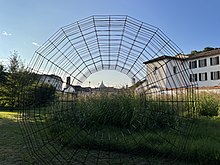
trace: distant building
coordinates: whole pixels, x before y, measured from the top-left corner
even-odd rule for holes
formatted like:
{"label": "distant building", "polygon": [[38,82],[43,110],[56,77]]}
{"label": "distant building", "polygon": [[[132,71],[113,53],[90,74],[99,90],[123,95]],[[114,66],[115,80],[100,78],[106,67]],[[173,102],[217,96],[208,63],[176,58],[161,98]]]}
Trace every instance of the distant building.
{"label": "distant building", "polygon": [[76,90],[74,86],[69,86],[63,90],[65,93],[76,93]]}
{"label": "distant building", "polygon": [[62,91],[62,88],[63,82],[62,78],[56,75],[51,74],[53,75],[42,74],[44,75],[38,75],[40,76],[39,81],[39,82],[44,83],[50,84],[51,85],[57,89],[55,90]]}
{"label": "distant building", "polygon": [[103,81],[102,81],[99,87],[101,89],[108,88],[104,85]]}

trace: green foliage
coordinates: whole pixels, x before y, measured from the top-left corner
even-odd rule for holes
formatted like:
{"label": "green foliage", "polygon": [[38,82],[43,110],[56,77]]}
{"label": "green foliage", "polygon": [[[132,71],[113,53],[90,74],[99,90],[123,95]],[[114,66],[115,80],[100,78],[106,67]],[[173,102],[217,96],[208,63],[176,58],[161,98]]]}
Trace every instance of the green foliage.
{"label": "green foliage", "polygon": [[1,93],[0,98],[0,105],[6,107],[10,107],[11,109],[11,110],[18,106],[19,102],[19,95],[21,94],[23,85],[26,80],[27,80],[26,77],[27,73],[24,69],[23,64],[20,59],[17,53],[18,52],[13,51],[15,52],[11,53],[10,61],[10,65],[8,67],[8,72],[6,72],[6,70],[1,67],[0,68],[2,83],[1,82],[0,93]]}
{"label": "green foliage", "polygon": [[4,83],[6,79],[6,70],[3,65],[0,64],[0,85]]}
{"label": "green foliage", "polygon": [[4,66],[0,64],[0,106],[1,108],[4,104],[5,106],[5,99],[4,101],[5,96],[3,95],[4,91],[4,90],[3,86],[6,80],[6,74]]}
{"label": "green foliage", "polygon": [[[185,142],[182,134],[176,136],[174,145],[176,147],[170,147],[156,134],[148,132],[137,133],[133,132],[130,134],[124,130],[113,128],[104,129],[97,133],[96,138],[84,130],[77,130],[73,128],[68,129],[72,129],[71,133],[64,129],[62,136],[66,138],[66,145],[64,147],[66,153],[71,153],[75,151],[68,147],[74,144],[74,138],[76,135],[79,139],[88,135],[86,138],[80,140],[81,146],[76,146],[77,150],[77,154],[84,158],[89,148],[94,148],[88,152],[93,156],[88,156],[86,162],[89,164],[94,164],[94,160],[95,156],[106,151],[107,155],[110,150],[118,152],[111,152],[111,162],[115,161],[113,157],[117,159],[121,157],[121,162],[126,162],[131,155],[125,152],[137,154],[142,150],[143,155],[137,155],[136,159],[141,159],[139,164],[143,164],[143,157],[146,160],[154,160],[151,163],[156,164],[196,164],[207,164],[212,165],[219,164],[220,158],[220,118],[211,118],[201,117],[193,126],[188,128],[193,130],[188,139],[188,144],[185,150],[180,146],[182,140]],[[17,112],[0,112],[0,123],[1,121],[0,129],[2,133],[0,135],[0,150],[2,154],[0,156],[0,164],[17,164],[34,164],[34,162],[29,155],[25,147],[26,145],[22,138],[22,133],[17,122]],[[163,133],[159,132],[161,136],[171,139],[175,139],[172,132],[164,131]],[[44,123],[30,122],[32,128],[38,127]],[[52,140],[57,141],[62,135],[56,134],[56,136],[51,136]],[[108,135],[113,135],[119,137],[118,139],[115,138],[110,141],[107,139]],[[183,162],[179,161],[175,161],[180,152]],[[148,157],[144,155],[144,152],[148,153],[152,153],[152,157]],[[164,153],[169,155],[169,159],[163,159]],[[62,125],[60,122],[56,121],[57,128]],[[46,160],[51,161],[50,156],[43,158]],[[140,139],[138,144],[132,139]],[[64,143],[64,141],[59,141],[57,148],[59,148],[60,143]],[[87,146],[83,149],[79,149],[82,145]],[[42,132],[46,134],[46,131],[38,131]],[[142,137],[148,138],[148,141]],[[125,156],[121,156],[123,152]],[[12,157],[12,159],[8,159],[8,157]],[[158,162],[154,163],[156,159]],[[121,164],[118,162],[114,164]],[[51,150],[52,153],[55,150]]]}
{"label": "green foliage", "polygon": [[198,107],[198,111],[200,116],[207,116],[209,117],[218,116],[219,108],[219,101],[215,95],[213,94],[209,94],[205,93],[207,94],[202,95],[202,93],[199,99]]}
{"label": "green foliage", "polygon": [[[179,106],[173,103],[154,100],[140,96],[134,95],[130,93],[121,93],[123,94],[113,95],[104,94],[81,98],[76,102],[53,105],[50,116],[47,116],[47,121],[50,126],[49,134],[53,137],[56,135],[60,135],[56,140],[62,145],[67,146],[67,148],[84,148],[92,150],[90,151],[97,150],[110,151],[124,154],[129,153],[154,154],[157,156],[162,157],[166,154],[171,159],[175,159],[179,156],[188,163],[208,164],[216,164],[216,162],[220,161],[220,120],[207,118],[203,118],[192,122],[184,117],[183,118],[176,112]],[[212,95],[213,96],[209,96],[209,101],[217,97]],[[170,143],[176,147],[172,147],[168,144]],[[186,146],[183,145],[187,142]]]}
{"label": "green foliage", "polygon": [[177,118],[178,114],[174,110],[170,103],[171,102],[161,102],[161,103],[154,101],[146,101],[144,96],[137,96],[133,94],[129,93],[111,94],[107,94],[103,93],[103,94],[90,97],[79,98],[76,103],[76,107],[77,111],[73,111],[70,115],[75,116],[79,116],[81,125],[85,125],[97,127],[102,126],[108,126],[120,128],[130,128],[137,130],[151,128],[163,129],[171,126],[175,127],[178,123]]}
{"label": "green foliage", "polygon": [[[47,116],[48,122],[51,126],[49,131],[51,136],[60,135],[59,140],[62,145],[67,145],[71,148],[78,147],[94,149],[112,150],[118,152],[134,152],[139,150],[149,152],[150,150],[155,151],[159,144],[168,144],[156,136],[162,132],[169,132],[169,129],[181,129],[180,125],[183,124],[183,120],[181,121],[177,112],[174,112],[174,108],[170,102],[161,102],[146,99],[145,95],[139,96],[129,93],[110,94],[102,93],[103,94],[79,98],[74,104],[68,103],[58,104],[51,107],[53,113]],[[138,139],[138,144],[134,139]],[[150,138],[153,142],[149,143]],[[144,135],[147,138],[143,138],[143,133]]]}
{"label": "green foliage", "polygon": [[39,76],[36,74],[28,72],[24,67],[23,63],[22,63],[20,58],[17,53],[18,52],[13,52],[11,55],[10,60],[10,64],[8,67],[8,72],[6,72],[6,71],[2,65],[0,65],[0,107],[7,108],[13,110],[19,107],[24,106],[28,106],[45,105],[49,102],[53,100],[55,97],[55,89],[51,86],[47,84],[39,84],[41,83],[35,84],[39,80]]}
{"label": "green foliage", "polygon": [[29,165],[34,163],[32,159],[29,155],[26,149],[26,144],[23,138],[23,135],[20,127],[18,123],[18,117],[19,113],[17,112],[13,112],[3,111],[3,112],[0,110],[0,137],[0,164],[3,165],[26,165],[30,164]]}
{"label": "green foliage", "polygon": [[216,48],[210,47],[206,47],[202,50],[205,52],[206,51],[214,50]]}
{"label": "green foliage", "polygon": [[97,125],[107,125],[112,126],[125,127],[129,126],[132,119],[133,114],[135,110],[136,106],[134,102],[135,97],[129,96],[131,97],[124,95],[115,95],[114,97],[107,94],[101,94],[103,95],[99,95],[91,97],[85,98],[81,98],[77,101],[76,105],[79,112],[87,123],[92,122]]}
{"label": "green foliage", "polygon": [[15,72],[17,73],[13,73],[7,74],[6,80],[3,86],[3,95],[5,98],[6,106],[13,108],[18,107],[19,101],[19,96],[22,92],[24,80],[23,78],[24,78],[25,73],[21,72]]}
{"label": "green foliage", "polygon": [[206,47],[201,51],[199,51],[195,50],[191,51],[191,55],[194,55],[198,53],[205,52],[217,49],[219,48],[207,47]]}
{"label": "green foliage", "polygon": [[24,71],[24,65],[19,56],[18,57],[18,52],[16,51],[12,52],[11,51],[11,55],[9,59],[10,65],[8,67],[8,72],[10,73],[14,73]]}
{"label": "green foliage", "polygon": [[217,118],[212,118],[200,117],[202,118],[198,119],[194,125],[192,135],[189,137],[188,142],[190,144],[187,149],[186,156],[186,157],[189,161],[194,162],[198,164],[217,164],[219,163],[216,163],[220,161],[220,120]]}
{"label": "green foliage", "polygon": [[198,51],[194,50],[192,51],[191,52],[192,55],[199,53]]}
{"label": "green foliage", "polygon": [[52,85],[39,83],[37,84],[32,84],[32,85],[27,87],[26,90],[26,94],[23,101],[24,106],[32,107],[33,106],[44,106],[46,105],[55,99],[55,94],[56,90]]}
{"label": "green foliage", "polygon": [[[51,136],[60,135],[58,141],[69,148],[84,148],[92,150],[96,150],[111,151],[119,153],[137,153],[141,152],[142,155],[152,153],[150,154],[162,157],[168,154],[170,159],[175,159],[181,155],[183,161],[190,163],[207,164],[216,164],[220,159],[220,121],[218,120],[204,118],[196,121],[192,126],[190,122],[184,121],[187,126],[173,130],[178,130],[178,134],[170,129],[168,131],[161,129],[134,130],[125,128],[121,128],[117,126],[100,126],[94,128],[90,121],[90,130],[81,119],[73,124],[73,122],[77,116],[72,117],[67,110],[64,114],[68,116],[66,119],[62,114],[59,113],[53,116],[53,121],[50,120],[49,124],[52,125],[51,130]],[[74,106],[69,105],[64,107],[71,111],[76,110]],[[176,147],[171,147],[168,142],[172,143]],[[70,120],[65,120],[69,117],[72,121],[70,125]],[[183,143],[186,143],[186,139],[188,145],[184,146]],[[83,124],[79,127],[79,123]]]}

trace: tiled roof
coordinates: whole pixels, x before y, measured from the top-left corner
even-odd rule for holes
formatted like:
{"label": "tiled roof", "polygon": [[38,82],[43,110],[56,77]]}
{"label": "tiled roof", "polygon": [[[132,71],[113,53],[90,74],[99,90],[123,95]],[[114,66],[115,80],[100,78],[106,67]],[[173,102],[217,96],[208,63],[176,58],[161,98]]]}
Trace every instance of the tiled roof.
{"label": "tiled roof", "polygon": [[194,54],[189,54],[188,57],[189,55],[189,59],[194,59],[198,58],[211,56],[215,55],[220,54],[220,48],[218,48],[213,50],[207,51],[205,51]]}
{"label": "tiled roof", "polygon": [[155,62],[166,59],[173,59],[184,60],[186,57],[183,58],[183,56],[169,56],[165,55],[163,56],[159,56],[161,57],[154,58],[143,63],[146,64],[150,63]]}
{"label": "tiled roof", "polygon": [[166,55],[154,58],[143,63],[146,64],[151,63],[166,59],[172,59],[185,60],[185,59],[189,60],[203,57],[207,57],[217,55],[219,54],[220,56],[220,48],[216,48],[218,49],[215,49],[208,51],[199,52],[195,54],[182,55],[172,56],[168,56]]}

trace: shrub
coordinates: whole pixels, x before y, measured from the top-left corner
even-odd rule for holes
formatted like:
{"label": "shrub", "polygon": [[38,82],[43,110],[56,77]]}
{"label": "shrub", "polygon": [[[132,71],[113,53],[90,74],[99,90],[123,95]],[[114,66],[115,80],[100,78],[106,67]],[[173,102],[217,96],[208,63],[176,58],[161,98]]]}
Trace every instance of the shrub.
{"label": "shrub", "polygon": [[199,98],[198,109],[200,117],[201,116],[207,116],[209,117],[218,116],[219,106],[219,102],[218,104],[219,100],[213,95],[215,94],[205,94]]}
{"label": "shrub", "polygon": [[55,99],[55,94],[56,90],[52,85],[46,84],[33,84],[32,86],[28,86],[25,90],[26,93],[23,94],[22,103],[23,101],[23,106],[27,107],[34,106],[44,106],[49,103]]}

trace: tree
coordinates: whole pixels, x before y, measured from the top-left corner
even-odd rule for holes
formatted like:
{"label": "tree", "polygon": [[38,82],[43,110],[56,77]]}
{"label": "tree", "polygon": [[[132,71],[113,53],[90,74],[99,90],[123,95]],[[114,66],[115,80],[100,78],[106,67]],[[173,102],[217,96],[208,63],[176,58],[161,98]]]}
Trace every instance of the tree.
{"label": "tree", "polygon": [[6,70],[2,64],[0,64],[0,108],[3,104],[4,106],[4,93],[3,95],[4,91],[3,93],[4,90],[3,86],[6,80]]}
{"label": "tree", "polygon": [[55,98],[55,88],[47,84],[42,84],[39,83],[40,75],[39,75],[35,73],[31,73],[26,69],[25,68],[23,63],[18,55],[18,54],[15,50],[11,55],[9,59],[9,61],[8,70],[6,71],[3,66],[0,65],[0,77],[1,79],[0,84],[1,82],[0,89],[0,106],[6,107],[11,109],[10,110],[12,111],[16,108],[30,106],[41,106],[45,105],[50,102]]}
{"label": "tree", "polygon": [[210,47],[206,47],[202,50],[205,52],[206,51],[214,50],[216,48]]}
{"label": "tree", "polygon": [[45,106],[51,102],[55,99],[55,96],[56,88],[49,84],[43,83],[39,83],[35,84],[35,83],[30,86],[27,86],[25,98],[23,103],[24,103],[25,106]]}
{"label": "tree", "polygon": [[4,83],[6,78],[6,70],[2,64],[0,64],[0,84]]}
{"label": "tree", "polygon": [[4,106],[7,107],[8,107],[12,110],[17,107],[19,106],[20,98],[21,94],[23,89],[24,83],[27,83],[29,79],[28,76],[29,75],[27,71],[24,69],[24,65],[17,53],[15,50],[14,52],[12,52],[10,57],[9,59],[9,63],[7,73],[5,73],[4,81],[5,82],[1,84],[1,88],[2,102],[4,102]]}
{"label": "tree", "polygon": [[6,75],[5,81],[2,85],[2,90],[1,90],[3,98],[4,98],[4,106],[12,108],[11,109],[11,110],[17,106],[16,104],[18,104],[15,102],[18,102],[18,96],[21,89],[20,90],[20,86],[18,82],[21,80],[21,77],[19,72],[23,69],[23,64],[21,64],[21,62],[20,57],[19,57],[17,52],[15,50],[11,55],[9,59],[8,72]]}
{"label": "tree", "polygon": [[11,55],[9,59],[10,63],[10,65],[8,65],[8,69],[9,67],[8,72],[11,73],[15,73],[24,71],[24,65],[22,61],[18,55],[18,52],[16,51],[12,52],[11,51]]}
{"label": "tree", "polygon": [[193,55],[198,53],[200,52],[196,50],[192,50],[194,51],[191,51],[192,56]]}

